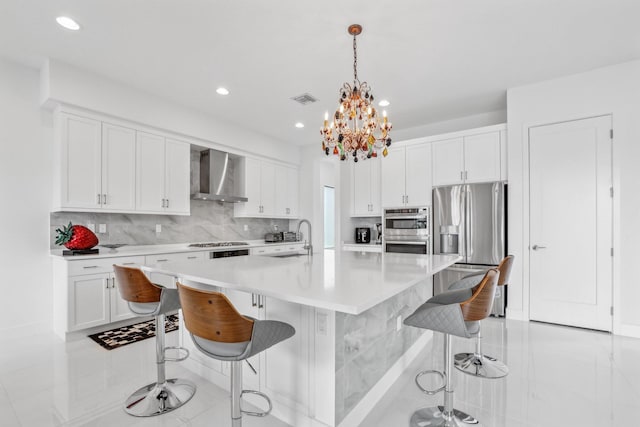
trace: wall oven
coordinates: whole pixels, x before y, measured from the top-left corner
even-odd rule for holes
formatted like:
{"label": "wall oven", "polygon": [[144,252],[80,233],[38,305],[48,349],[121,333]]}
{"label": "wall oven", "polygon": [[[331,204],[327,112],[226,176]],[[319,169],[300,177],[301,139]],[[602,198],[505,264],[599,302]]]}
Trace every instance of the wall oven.
{"label": "wall oven", "polygon": [[386,209],[384,213],[383,225],[384,247],[386,252],[424,254],[431,254],[431,218],[429,206],[419,208],[408,208]]}

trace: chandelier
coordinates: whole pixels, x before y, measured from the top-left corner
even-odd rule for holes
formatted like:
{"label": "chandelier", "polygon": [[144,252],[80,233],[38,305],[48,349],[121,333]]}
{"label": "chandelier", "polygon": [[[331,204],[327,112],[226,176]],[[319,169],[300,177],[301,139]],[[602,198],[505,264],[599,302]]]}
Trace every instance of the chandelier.
{"label": "chandelier", "polygon": [[383,111],[383,117],[381,122],[378,112],[373,105],[374,97],[367,82],[360,82],[357,73],[357,55],[356,36],[362,32],[362,27],[357,24],[348,26],[348,33],[353,35],[354,68],[354,76],[353,85],[345,82],[339,92],[339,106],[329,121],[329,113],[325,113],[324,124],[320,131],[323,138],[322,148],[327,156],[332,153],[342,160],[353,157],[354,162],[378,156],[378,151],[382,148],[382,155],[386,157],[388,153],[387,147],[391,145],[391,139],[389,135],[392,125],[387,118],[386,111]]}

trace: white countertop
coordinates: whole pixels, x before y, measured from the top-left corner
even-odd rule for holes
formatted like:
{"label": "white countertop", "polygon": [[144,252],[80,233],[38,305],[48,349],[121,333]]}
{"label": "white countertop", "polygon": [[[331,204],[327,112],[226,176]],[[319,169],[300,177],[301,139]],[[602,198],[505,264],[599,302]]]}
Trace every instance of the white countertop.
{"label": "white countertop", "polygon": [[100,254],[68,256],[62,256],[63,248],[59,249],[51,250],[51,256],[71,261],[130,256],[149,255],[190,252],[211,252],[228,250],[249,249],[259,247],[283,246],[297,244],[303,244],[303,242],[289,242],[267,243],[263,240],[253,240],[249,241],[245,241],[249,245],[229,246],[204,248],[196,247],[189,247],[189,243],[185,243],[161,245],[127,245],[114,250],[99,246]]}
{"label": "white countertop", "polygon": [[458,255],[422,255],[387,253],[370,253],[326,250],[311,257],[306,256],[282,258],[259,256],[243,256],[200,261],[166,263],[146,266],[145,270],[177,276],[182,280],[189,280],[203,284],[255,293],[285,301],[352,314],[359,314],[413,286],[428,277],[448,267],[461,259]]}

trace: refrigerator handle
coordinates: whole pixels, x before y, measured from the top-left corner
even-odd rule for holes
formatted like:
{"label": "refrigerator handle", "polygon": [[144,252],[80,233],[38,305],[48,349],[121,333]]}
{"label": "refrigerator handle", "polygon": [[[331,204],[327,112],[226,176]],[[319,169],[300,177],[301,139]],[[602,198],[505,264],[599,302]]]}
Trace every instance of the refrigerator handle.
{"label": "refrigerator handle", "polygon": [[465,185],[464,197],[465,199],[465,238],[465,256],[468,263],[471,258],[472,254],[471,253],[473,245],[472,244],[472,228],[471,213],[472,209],[471,205],[473,202],[471,195],[471,190],[469,186]]}

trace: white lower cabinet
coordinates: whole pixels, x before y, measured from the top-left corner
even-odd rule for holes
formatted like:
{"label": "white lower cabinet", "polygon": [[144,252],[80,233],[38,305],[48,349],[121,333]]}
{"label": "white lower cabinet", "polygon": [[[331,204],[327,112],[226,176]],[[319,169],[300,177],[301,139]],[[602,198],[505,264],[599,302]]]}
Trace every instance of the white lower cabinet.
{"label": "white lower cabinet", "polygon": [[[136,316],[130,312],[127,302],[120,297],[117,281],[113,272],[113,265],[140,265],[173,261],[181,261],[205,259],[209,252],[204,251],[142,256],[103,258],[88,260],[69,260],[56,257],[53,262],[54,280],[54,291],[53,302],[54,320],[53,324],[54,332],[62,338],[66,340],[69,333],[130,319]],[[169,287],[175,287],[175,277],[165,275],[155,274],[149,278],[154,283]]]}
{"label": "white lower cabinet", "polygon": [[300,242],[293,242],[289,244],[275,244],[272,246],[264,246],[253,248],[249,251],[251,255],[261,255],[274,256],[288,254],[292,254],[303,250],[304,243]]}
{"label": "white lower cabinet", "polygon": [[64,339],[67,333],[102,325],[134,317],[128,309],[127,303],[120,297],[113,269],[113,264],[144,264],[144,257],[121,257],[103,259],[70,261],[54,259],[54,285],[56,289],[54,293],[54,331]]}

